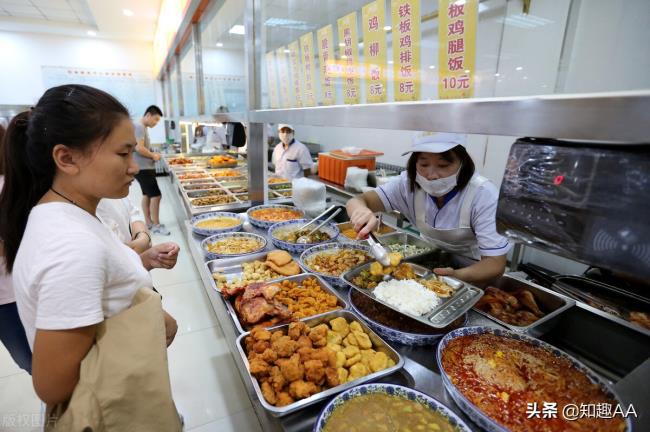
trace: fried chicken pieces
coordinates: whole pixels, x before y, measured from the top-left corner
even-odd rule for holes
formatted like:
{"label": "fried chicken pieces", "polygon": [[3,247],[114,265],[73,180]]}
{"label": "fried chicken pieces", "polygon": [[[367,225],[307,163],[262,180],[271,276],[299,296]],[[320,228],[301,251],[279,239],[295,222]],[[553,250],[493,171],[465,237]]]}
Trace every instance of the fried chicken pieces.
{"label": "fried chicken pieces", "polygon": [[281,329],[273,332],[259,327],[254,328],[245,340],[245,346],[248,356],[250,373],[259,381],[263,396],[268,403],[280,407],[311,396],[324,390],[386,368],[396,364],[384,353],[373,350],[370,339],[358,322],[348,323],[345,318],[341,317],[329,321],[329,325],[324,323],[311,328],[301,322],[290,323],[285,334]]}

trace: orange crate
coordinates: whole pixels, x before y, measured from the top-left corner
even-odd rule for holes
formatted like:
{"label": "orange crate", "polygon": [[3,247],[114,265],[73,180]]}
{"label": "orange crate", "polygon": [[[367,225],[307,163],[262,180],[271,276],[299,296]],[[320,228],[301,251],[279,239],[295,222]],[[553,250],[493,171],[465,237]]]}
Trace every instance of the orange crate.
{"label": "orange crate", "polygon": [[376,161],[375,157],[370,157],[362,159],[342,159],[334,157],[327,153],[320,153],[318,167],[319,177],[324,180],[340,185],[344,185],[344,183],[348,167],[356,167],[368,169],[370,171],[375,170]]}

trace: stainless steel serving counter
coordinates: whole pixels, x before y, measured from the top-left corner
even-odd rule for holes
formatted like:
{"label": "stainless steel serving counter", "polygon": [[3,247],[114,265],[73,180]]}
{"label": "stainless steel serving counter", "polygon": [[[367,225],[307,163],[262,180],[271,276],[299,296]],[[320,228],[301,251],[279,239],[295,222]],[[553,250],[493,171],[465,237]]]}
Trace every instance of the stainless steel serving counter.
{"label": "stainless steel serving counter", "polygon": [[[253,389],[250,375],[244,363],[238,353],[235,341],[239,334],[221,295],[212,288],[211,280],[212,276],[205,265],[205,258],[199,243],[204,237],[193,234],[190,223],[186,220],[183,225],[190,251],[218,320],[228,343],[229,348],[261,425],[264,431],[311,431],[313,424],[327,401],[315,404],[288,416],[280,418],[273,417],[262,407]],[[392,346],[405,358],[405,365],[402,370],[378,381],[398,384],[410,387],[432,396],[447,405],[463,419],[473,430],[480,431],[458,408],[445,390],[436,364],[435,351],[435,346],[421,347],[410,347],[396,344]],[[470,310],[467,325],[487,325],[495,327],[501,326]],[[244,227],[244,231],[267,235],[263,230],[259,230],[246,223]]]}
{"label": "stainless steel serving counter", "polygon": [[[632,403],[642,415],[633,421],[636,430],[646,430],[644,426],[650,426],[650,400],[646,384],[650,375],[650,345],[645,334],[618,324],[602,312],[594,311],[587,305],[577,302],[576,306],[560,315],[553,329],[541,338],[579,359],[612,383],[624,403]],[[253,389],[251,378],[237,350],[236,341],[239,333],[220,294],[212,288],[212,277],[205,264],[204,255],[199,243],[203,238],[192,233],[189,218],[182,194],[178,191],[172,198],[179,224],[186,237],[193,260],[200,275],[205,289],[227,341],[250,400],[264,431],[309,431],[327,401],[310,406],[286,417],[274,418],[261,405]],[[414,347],[399,345],[392,345],[405,358],[405,365],[401,372],[395,373],[378,381],[404,385],[421,391],[444,403],[460,416],[474,430],[481,431],[456,405],[444,388],[436,362],[436,346]],[[501,328],[498,324],[470,309],[466,326],[483,325]],[[245,231],[266,235],[265,231],[256,229],[247,223],[243,226]],[[333,201],[338,201],[336,196],[327,196]],[[247,207],[234,207],[233,210],[242,210]],[[607,339],[608,343],[603,343],[603,337]],[[270,241],[268,249],[273,248]]]}

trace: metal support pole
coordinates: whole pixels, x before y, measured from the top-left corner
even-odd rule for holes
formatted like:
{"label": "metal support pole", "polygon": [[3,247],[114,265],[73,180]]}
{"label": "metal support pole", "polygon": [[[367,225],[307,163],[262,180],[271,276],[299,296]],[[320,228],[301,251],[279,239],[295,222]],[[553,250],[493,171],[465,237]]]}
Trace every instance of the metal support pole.
{"label": "metal support pole", "polygon": [[[265,123],[249,123],[248,132],[247,150],[248,154],[249,195],[253,205],[262,203],[268,200],[266,177],[268,169],[266,133]],[[255,16],[260,10],[260,0],[247,0],[244,17],[245,29],[245,56],[248,85],[247,86],[247,111],[254,110],[257,106],[257,96],[259,92],[257,53],[259,49],[255,31]]]}
{"label": "metal support pole", "polygon": [[177,53],[174,57],[175,59],[175,65],[177,74],[178,106],[178,111],[179,117],[185,116],[184,108],[183,91],[182,86],[182,82],[181,61],[180,57]]}
{"label": "metal support pole", "polygon": [[199,23],[192,23],[192,41],[194,49],[196,85],[196,90],[198,109],[198,115],[205,115],[205,104],[204,81],[202,54],[201,35]]}

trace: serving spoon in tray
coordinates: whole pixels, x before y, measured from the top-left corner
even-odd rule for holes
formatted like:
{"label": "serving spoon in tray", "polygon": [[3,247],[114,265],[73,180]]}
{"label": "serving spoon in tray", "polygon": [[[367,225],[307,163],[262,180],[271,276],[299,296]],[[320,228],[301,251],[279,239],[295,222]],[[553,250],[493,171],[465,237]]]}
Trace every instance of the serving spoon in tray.
{"label": "serving spoon in tray", "polygon": [[341,212],[342,208],[340,208],[332,214],[328,218],[307,234],[299,237],[296,242],[296,243],[301,244],[306,244],[310,243],[309,238],[309,236],[313,234],[330,221]]}

